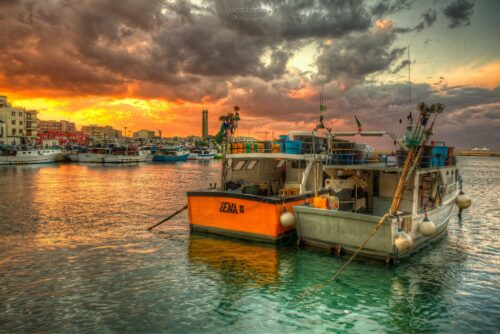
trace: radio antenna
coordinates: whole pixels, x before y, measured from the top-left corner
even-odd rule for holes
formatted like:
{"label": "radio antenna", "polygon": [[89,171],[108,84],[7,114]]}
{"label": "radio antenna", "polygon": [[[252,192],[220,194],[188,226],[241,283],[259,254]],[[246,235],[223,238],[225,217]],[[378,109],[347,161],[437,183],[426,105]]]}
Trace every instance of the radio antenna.
{"label": "radio antenna", "polygon": [[411,105],[412,101],[411,96],[411,66],[410,49],[410,45],[408,45],[408,78],[409,92],[409,96],[410,112],[411,110]]}

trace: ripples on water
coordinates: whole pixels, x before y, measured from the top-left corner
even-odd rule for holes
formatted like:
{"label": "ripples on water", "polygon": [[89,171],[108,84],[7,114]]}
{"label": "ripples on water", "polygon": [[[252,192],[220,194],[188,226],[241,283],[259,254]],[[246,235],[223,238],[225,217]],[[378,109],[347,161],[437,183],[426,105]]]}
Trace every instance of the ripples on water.
{"label": "ripples on water", "polygon": [[217,182],[219,162],[191,162],[170,165],[152,164],[129,166],[108,166],[71,164],[9,167],[0,167],[0,332],[158,332],[187,333],[244,332],[249,333],[318,332],[494,332],[499,326],[499,272],[500,158],[461,158],[459,162],[467,194],[473,198],[473,204],[460,223],[454,214],[447,238],[395,268],[373,263],[356,262],[335,282],[309,296],[302,294],[306,289],[329,278],[346,259],[338,259],[322,252],[241,242],[203,236],[190,235],[186,215],[182,214],[152,233],[145,229],[184,204],[186,190],[205,188],[211,182]]}

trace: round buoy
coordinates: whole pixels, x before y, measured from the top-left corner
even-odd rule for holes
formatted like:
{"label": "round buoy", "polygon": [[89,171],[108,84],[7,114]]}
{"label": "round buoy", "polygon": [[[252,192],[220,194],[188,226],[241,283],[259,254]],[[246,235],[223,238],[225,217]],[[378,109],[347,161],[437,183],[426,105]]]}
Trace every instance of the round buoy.
{"label": "round buoy", "polygon": [[423,221],[419,223],[418,229],[421,234],[428,237],[428,236],[432,236],[436,231],[436,227],[434,223],[426,216],[423,220]]}
{"label": "round buoy", "polygon": [[294,214],[290,212],[285,210],[280,216],[280,222],[282,226],[286,228],[291,227],[295,224],[295,218]]}
{"label": "round buoy", "polygon": [[413,243],[411,236],[406,233],[402,231],[399,231],[396,236],[395,240],[394,241],[396,248],[400,251],[404,251],[409,249],[412,247]]}
{"label": "round buoy", "polygon": [[463,191],[460,191],[459,195],[456,198],[455,202],[459,209],[466,209],[470,207],[471,205],[471,199],[466,195],[465,195]]}

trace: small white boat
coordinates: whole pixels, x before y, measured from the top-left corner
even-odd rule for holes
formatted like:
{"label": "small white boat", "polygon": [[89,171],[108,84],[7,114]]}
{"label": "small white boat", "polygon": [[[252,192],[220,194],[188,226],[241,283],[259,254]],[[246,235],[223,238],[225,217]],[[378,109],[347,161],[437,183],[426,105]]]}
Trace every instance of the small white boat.
{"label": "small white boat", "polygon": [[218,152],[214,149],[193,149],[189,155],[188,160],[209,160],[214,159],[214,158],[217,153]]}
{"label": "small white boat", "polygon": [[105,156],[103,162],[106,163],[133,163],[146,162],[151,153],[149,150],[145,150],[132,148],[129,148],[125,150],[120,149],[116,149],[112,150],[111,154]]}
{"label": "small white boat", "polygon": [[51,163],[55,162],[57,157],[61,154],[61,150],[57,149],[31,148],[33,149],[24,149],[8,151],[4,152],[0,154],[0,165],[21,164],[32,164],[47,163]]}

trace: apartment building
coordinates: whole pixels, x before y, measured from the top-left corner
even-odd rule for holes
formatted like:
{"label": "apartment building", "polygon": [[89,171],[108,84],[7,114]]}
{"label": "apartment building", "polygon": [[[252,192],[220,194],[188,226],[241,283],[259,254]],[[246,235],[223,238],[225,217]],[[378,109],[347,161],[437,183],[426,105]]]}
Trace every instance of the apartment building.
{"label": "apartment building", "polygon": [[122,137],[122,132],[119,130],[117,130],[110,126],[87,125],[89,126],[82,126],[81,131],[83,133],[89,135],[92,139],[96,140],[103,141],[111,140],[117,138],[117,139]]}
{"label": "apartment building", "polygon": [[38,123],[38,128],[40,132],[55,131],[72,133],[76,132],[76,126],[74,122],[71,122],[63,120],[58,121],[52,120],[39,120]]}
{"label": "apartment building", "polygon": [[12,107],[10,103],[8,103],[7,96],[0,96],[0,120],[3,124],[1,127],[2,136],[0,138],[0,144],[9,145],[18,145],[23,143],[23,138],[26,134],[25,117],[25,110],[22,108],[18,108]]}

